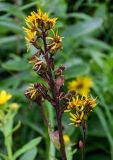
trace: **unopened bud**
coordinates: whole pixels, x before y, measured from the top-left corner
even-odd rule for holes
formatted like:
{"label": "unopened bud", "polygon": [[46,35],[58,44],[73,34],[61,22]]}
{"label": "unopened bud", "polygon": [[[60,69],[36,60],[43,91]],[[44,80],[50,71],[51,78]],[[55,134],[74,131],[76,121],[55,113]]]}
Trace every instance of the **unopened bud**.
{"label": "unopened bud", "polygon": [[12,109],[17,110],[19,107],[20,106],[16,103],[12,103],[11,106]]}
{"label": "unopened bud", "polygon": [[79,148],[81,148],[81,150],[84,146],[84,144],[82,140],[80,140],[79,143]]}

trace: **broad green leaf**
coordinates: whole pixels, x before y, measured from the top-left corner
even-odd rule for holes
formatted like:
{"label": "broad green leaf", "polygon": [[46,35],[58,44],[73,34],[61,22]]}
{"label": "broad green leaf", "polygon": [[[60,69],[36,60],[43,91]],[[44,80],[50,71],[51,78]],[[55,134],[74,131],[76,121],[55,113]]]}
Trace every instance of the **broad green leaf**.
{"label": "broad green leaf", "polygon": [[105,3],[104,3],[100,5],[99,4],[94,14],[95,17],[100,17],[104,19],[107,18],[107,7]]}
{"label": "broad green leaf", "polygon": [[17,151],[16,150],[16,154],[15,152],[13,158],[15,160],[22,154],[33,148],[40,143],[41,139],[41,137],[37,137],[39,138],[36,138],[32,140],[26,144],[21,148]]}
{"label": "broad green leaf", "polygon": [[6,45],[5,44],[15,43],[16,39],[17,41],[17,36],[19,36],[19,40],[24,39],[18,35],[16,36],[9,36],[0,38],[0,45],[4,45],[2,44]]}
{"label": "broad green leaf", "polygon": [[[48,114],[49,119],[48,119],[50,123],[52,128],[54,128],[55,124],[54,113],[54,109],[49,102],[46,101],[44,104],[45,108],[47,108]],[[55,156],[55,147],[51,140],[50,139],[49,150],[48,160],[53,160],[53,159]]]}
{"label": "broad green leaf", "polygon": [[66,151],[67,159],[69,160],[73,160],[73,156],[71,144],[69,144],[69,145],[65,147]]}
{"label": "broad green leaf", "polygon": [[37,148],[35,147],[31,149],[24,153],[20,158],[20,160],[34,160],[37,154]]}
{"label": "broad green leaf", "polygon": [[45,132],[41,129],[43,128],[41,128],[35,124],[34,125],[31,121],[30,123],[30,120],[26,119],[25,117],[19,116],[19,119],[21,119],[22,123],[23,124],[28,126],[36,132],[38,133],[45,138],[46,136]]}
{"label": "broad green leaf", "polygon": [[97,95],[100,101],[100,103],[103,107],[105,110],[109,123],[112,124],[112,114],[110,112],[109,108],[106,103],[105,100],[105,99],[102,94],[101,90],[99,89],[99,85],[97,88],[97,86],[94,82],[93,87],[93,89]]}
{"label": "broad green leaf", "polygon": [[74,38],[78,38],[85,35],[90,33],[101,27],[103,20],[100,18],[93,18],[90,20],[86,20],[88,21],[81,22],[77,24],[68,26],[65,30],[64,28],[64,35],[68,36],[69,38],[69,36]]}
{"label": "broad green leaf", "polygon": [[4,12],[5,11],[12,15],[14,15],[20,18],[24,19],[25,18],[25,14],[19,9],[19,7],[13,4],[13,5],[9,3],[0,3],[0,11]]}
{"label": "broad green leaf", "polygon": [[108,139],[111,146],[113,147],[113,138],[110,131],[107,120],[105,117],[105,115],[104,115],[102,110],[98,107],[96,107],[95,110],[100,121],[104,129]]}
{"label": "broad green leaf", "polygon": [[36,2],[30,2],[32,3],[28,3],[20,7],[20,10],[24,10],[32,7],[36,5],[38,3]]}
{"label": "broad green leaf", "polygon": [[14,22],[2,20],[0,20],[0,27],[3,27],[9,31],[16,32],[17,33],[21,33],[23,36],[23,32],[22,27],[21,27]]}
{"label": "broad green leaf", "polygon": [[103,69],[103,63],[104,63],[103,59],[104,55],[99,51],[96,49],[92,49],[88,48],[87,50],[86,48],[86,52],[90,54],[88,55],[91,55],[92,59],[96,62],[101,69]]}
{"label": "broad green leaf", "polygon": [[[6,155],[1,152],[0,153],[0,160],[5,160],[8,158]],[[1,159],[1,158],[2,158],[3,159]]]}
{"label": "broad green leaf", "polygon": [[[85,46],[86,44],[90,46],[87,47],[91,46],[89,47],[94,47],[98,49],[106,50],[110,50],[111,48],[111,46],[103,41],[99,40],[95,38],[89,37],[84,37],[82,40],[84,44],[85,42]],[[93,48],[92,49],[93,51]]]}
{"label": "broad green leaf", "polygon": [[30,66],[27,61],[26,59],[22,58],[22,59],[18,57],[13,58],[15,59],[11,59],[6,62],[7,63],[2,63],[2,67],[7,70],[12,71],[22,71],[29,68]]}
{"label": "broad green leaf", "polygon": [[86,14],[81,12],[82,13],[69,13],[65,16],[70,17],[74,17],[78,19],[89,20],[92,18],[90,16]]}
{"label": "broad green leaf", "polygon": [[77,76],[84,75],[89,73],[89,69],[88,65],[85,64],[81,65],[74,65],[68,68],[67,67],[64,73],[66,79],[75,78]]}

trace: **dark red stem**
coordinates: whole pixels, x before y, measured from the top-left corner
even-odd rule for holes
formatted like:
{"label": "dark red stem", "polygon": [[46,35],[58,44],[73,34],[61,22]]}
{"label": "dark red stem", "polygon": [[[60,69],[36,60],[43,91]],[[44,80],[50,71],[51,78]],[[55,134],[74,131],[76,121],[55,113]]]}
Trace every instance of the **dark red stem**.
{"label": "dark red stem", "polygon": [[[62,120],[62,117],[59,110],[59,106],[57,106],[56,109],[56,115],[58,127],[59,137],[60,147],[60,151],[62,159],[63,160],[67,160],[66,155],[64,141],[63,136],[62,123],[61,124]],[[57,109],[57,107],[58,107],[58,108]]]}
{"label": "dark red stem", "polygon": [[64,141],[63,137],[62,122],[61,123],[62,118],[61,109],[59,103],[59,99],[57,99],[57,97],[55,93],[55,88],[54,90],[55,84],[54,79],[53,77],[51,68],[48,56],[48,54],[46,54],[47,50],[46,38],[45,33],[43,30],[43,37],[42,37],[44,45],[44,53],[45,57],[44,55],[48,68],[48,70],[49,82],[48,82],[52,93],[53,99],[53,100],[55,103],[54,108],[55,106],[56,114],[57,121],[59,136],[60,148],[60,152],[62,159],[63,160],[67,160],[66,155]]}

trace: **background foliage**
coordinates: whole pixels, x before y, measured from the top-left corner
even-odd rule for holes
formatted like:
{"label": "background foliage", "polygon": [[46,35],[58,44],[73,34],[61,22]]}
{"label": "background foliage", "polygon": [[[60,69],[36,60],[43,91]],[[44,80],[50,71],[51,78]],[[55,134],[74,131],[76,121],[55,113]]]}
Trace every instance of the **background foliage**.
{"label": "background foliage", "polygon": [[[68,81],[80,75],[88,75],[92,77],[94,84],[91,94],[98,97],[98,106],[89,118],[88,123],[86,158],[88,160],[93,160],[97,159],[102,160],[109,160],[113,159],[113,108],[112,104],[113,88],[113,35],[112,37],[113,31],[113,8],[112,1],[108,0],[98,1],[100,0],[78,0],[74,1],[68,0],[25,0],[0,0],[0,76],[0,89],[5,89],[13,94],[13,99],[21,105],[21,109],[16,117],[15,124],[17,120],[21,120],[22,124],[21,126],[14,135],[13,149],[16,150],[30,140],[41,135],[42,139],[38,146],[38,150],[35,148],[29,151],[31,153],[26,153],[28,157],[32,154],[30,160],[36,159],[45,160],[45,159],[52,160],[55,153],[55,149],[53,145],[50,141],[46,130],[43,124],[42,117],[40,117],[38,107],[27,101],[23,94],[25,89],[29,83],[40,81],[35,73],[31,70],[31,66],[27,63],[27,59],[36,51],[32,46],[29,52],[26,51],[26,48],[22,26],[25,26],[24,18],[32,11],[40,7],[43,11],[47,11],[52,16],[58,17],[58,22],[56,27],[58,28],[60,35],[64,37],[63,42],[63,50],[56,55],[56,59],[57,65],[63,63],[64,63],[66,67],[65,76],[66,80],[65,85],[66,87]],[[79,130],[67,125],[69,123],[67,115],[64,115],[64,119],[63,124],[65,128],[64,132],[70,136],[72,143],[76,143],[81,137]],[[54,121],[54,112],[49,103],[45,103],[45,109],[52,124],[55,128],[56,125]],[[4,151],[3,139],[2,135],[0,133],[0,148]],[[79,152],[78,151],[72,158],[79,157]]]}

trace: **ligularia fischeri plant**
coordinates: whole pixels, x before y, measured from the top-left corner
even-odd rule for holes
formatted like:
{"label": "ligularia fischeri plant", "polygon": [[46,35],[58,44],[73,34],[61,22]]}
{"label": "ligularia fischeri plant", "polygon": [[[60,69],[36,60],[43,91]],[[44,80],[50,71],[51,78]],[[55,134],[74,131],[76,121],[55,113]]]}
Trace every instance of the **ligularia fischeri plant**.
{"label": "ligularia fischeri plant", "polygon": [[[58,50],[62,49],[62,38],[63,37],[59,36],[58,32],[54,27],[57,20],[57,18],[50,18],[47,13],[44,13],[40,10],[36,11],[38,12],[33,12],[28,16],[25,18],[26,27],[23,28],[26,34],[25,39],[27,40],[28,48],[28,50],[32,44],[37,50],[37,53],[36,53],[30,58],[29,63],[33,65],[32,69],[37,73],[40,78],[44,80],[46,85],[42,84],[43,83],[36,82],[28,87],[25,92],[26,97],[32,101],[36,102],[39,107],[46,126],[47,127],[49,132],[50,138],[58,149],[60,150],[60,153],[62,160],[67,160],[67,157],[65,149],[66,146],[64,141],[67,137],[63,136],[62,117],[64,112],[65,112],[69,113],[70,117],[71,123],[78,127],[78,126],[82,127],[83,131],[83,147],[84,149],[86,126],[86,124],[89,113],[93,111],[93,109],[96,105],[96,99],[88,95],[82,93],[83,90],[77,90],[77,86],[77,82],[70,82],[69,85],[71,89],[66,93],[63,92],[62,88],[64,84],[64,77],[63,72],[65,69],[64,65],[62,64],[57,68],[56,69],[55,62],[55,56]],[[44,107],[43,103],[45,100],[49,101],[52,105],[54,109],[56,114],[57,130],[54,131],[51,127],[51,125],[46,116],[44,111]],[[90,80],[88,88],[86,88],[85,92],[89,93],[89,89],[92,85],[92,82]],[[75,85],[75,88],[71,86]],[[87,81],[87,78],[85,78],[84,83],[86,79]],[[78,85],[79,88],[81,86],[79,85]],[[78,80],[80,81],[80,77]],[[69,137],[68,140],[69,142]]]}

